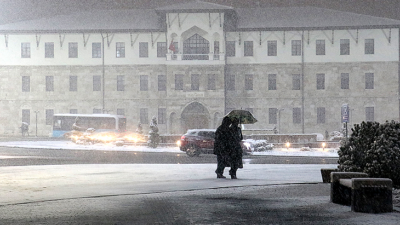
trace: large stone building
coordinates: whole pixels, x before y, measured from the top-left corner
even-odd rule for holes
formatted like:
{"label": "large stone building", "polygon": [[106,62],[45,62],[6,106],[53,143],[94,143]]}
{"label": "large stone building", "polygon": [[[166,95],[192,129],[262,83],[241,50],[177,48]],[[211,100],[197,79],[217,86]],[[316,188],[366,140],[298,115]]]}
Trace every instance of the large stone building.
{"label": "large stone building", "polygon": [[218,126],[223,116],[232,109],[249,109],[259,121],[251,128],[268,129],[276,126],[280,133],[323,133],[342,129],[341,106],[348,103],[351,124],[371,120],[380,122],[399,119],[399,31],[400,21],[312,7],[256,8],[235,8],[198,1],[154,9],[108,10],[93,11],[0,25],[0,135],[17,135],[22,120],[38,127],[38,135],[48,135],[52,128],[52,115],[56,113],[101,113],[122,114],[126,116],[129,130],[135,130],[138,123],[147,124],[154,115],[158,118],[160,132],[164,134],[180,134],[189,128],[214,128]]}

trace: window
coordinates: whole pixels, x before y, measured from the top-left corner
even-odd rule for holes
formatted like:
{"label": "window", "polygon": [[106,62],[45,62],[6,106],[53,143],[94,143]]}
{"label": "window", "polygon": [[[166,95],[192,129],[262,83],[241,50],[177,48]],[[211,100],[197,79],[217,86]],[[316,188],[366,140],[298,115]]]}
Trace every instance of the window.
{"label": "window", "polygon": [[166,124],[166,108],[158,108],[158,124]]}
{"label": "window", "polygon": [[101,43],[92,43],[92,58],[101,58]]}
{"label": "window", "polygon": [[95,109],[97,108],[93,109],[93,114],[102,114],[102,109]]}
{"label": "window", "polygon": [[366,121],[370,121],[373,122],[374,120],[374,107],[367,107],[365,108],[366,116]]}
{"label": "window", "polygon": [[301,40],[292,40],[292,56],[300,56],[301,54]]}
{"label": "window", "polygon": [[365,54],[374,54],[374,39],[365,39]]}
{"label": "window", "polygon": [[46,91],[49,92],[53,92],[54,90],[54,76],[46,76]]}
{"label": "window", "polygon": [[157,42],[157,57],[166,57],[167,50],[167,46],[166,42]]}
{"label": "window", "polygon": [[147,124],[149,123],[148,118],[148,109],[146,108],[141,108],[140,111],[140,123],[143,124]]}
{"label": "window", "polygon": [[99,75],[94,75],[93,78],[93,91],[101,91],[101,76]]}
{"label": "window", "polygon": [[139,42],[139,57],[142,58],[147,58],[148,56],[148,42]]}
{"label": "window", "polygon": [[301,116],[301,108],[293,108],[293,123],[296,124],[300,124],[302,119]]}
{"label": "window", "polygon": [[348,39],[341,39],[340,42],[340,55],[350,55],[350,40]]}
{"label": "window", "polygon": [[69,79],[69,91],[77,91],[77,76],[70,76]]}
{"label": "window", "polygon": [[235,75],[227,75],[226,85],[226,89],[230,91],[234,91],[235,89]]}
{"label": "window", "polygon": [[324,90],[325,88],[325,74],[319,74],[315,75],[317,76],[317,90]]}
{"label": "window", "polygon": [[125,43],[123,42],[116,42],[116,58],[125,58]]}
{"label": "window", "polygon": [[365,89],[374,89],[374,73],[366,73],[365,76]]}
{"label": "window", "polygon": [[292,77],[292,90],[301,90],[301,78],[300,74],[293,74]]}
{"label": "window", "polygon": [[158,91],[166,91],[167,79],[166,75],[158,75]]}
{"label": "window", "polygon": [[278,109],[276,108],[269,108],[269,124],[277,124],[277,115]]}
{"label": "window", "polygon": [[70,42],[69,45],[69,58],[78,58],[78,43],[76,42]]}
{"label": "window", "polygon": [[347,73],[341,73],[341,89],[349,89],[349,74]]}
{"label": "window", "polygon": [[253,90],[253,75],[251,74],[246,74],[245,77],[245,90]]}
{"label": "window", "polygon": [[53,120],[54,110],[52,109],[46,109],[46,125],[51,125],[53,124]]}
{"label": "window", "polygon": [[45,58],[54,58],[54,42],[45,42]]}
{"label": "window", "polygon": [[253,41],[244,41],[244,56],[253,56]]}
{"label": "window", "polygon": [[227,41],[226,44],[226,56],[229,57],[234,57],[235,55],[235,41]]}
{"label": "window", "polygon": [[26,122],[26,123],[30,124],[30,110],[28,109],[22,109],[22,122]]}
{"label": "window", "polygon": [[78,110],[76,109],[70,109],[70,114],[78,114]]}
{"label": "window", "polygon": [[216,55],[220,53],[219,45],[219,41],[214,41],[214,54],[216,54]]}
{"label": "window", "polygon": [[30,92],[30,76],[22,76],[22,92]]}
{"label": "window", "polygon": [[140,75],[140,91],[148,91],[148,76],[146,75]]}
{"label": "window", "polygon": [[277,90],[276,81],[276,74],[268,74],[268,90]]}
{"label": "window", "polygon": [[216,75],[214,74],[209,74],[208,77],[208,84],[207,86],[208,90],[216,90]]}
{"label": "window", "polygon": [[21,43],[21,58],[29,58],[31,57],[30,52],[31,54],[30,49],[30,43]]}
{"label": "window", "polygon": [[183,90],[183,75],[181,74],[176,74],[175,77],[175,90]]}
{"label": "window", "polygon": [[267,42],[268,50],[268,56],[277,56],[277,41],[275,40],[273,41],[269,41]]}
{"label": "window", "polygon": [[325,55],[325,40],[316,40],[316,55]]}
{"label": "window", "polygon": [[125,109],[121,108],[118,108],[117,111],[117,115],[123,115],[124,117],[125,113]]}
{"label": "window", "polygon": [[192,74],[191,77],[191,90],[199,90],[200,79],[200,75],[198,74]]}
{"label": "window", "polygon": [[325,123],[325,108],[323,107],[317,107],[317,123]]}
{"label": "window", "polygon": [[185,60],[208,60],[210,51],[209,45],[209,41],[198,34],[194,34],[183,42],[183,55],[182,59]]}
{"label": "window", "polygon": [[124,91],[124,80],[125,76],[123,75],[117,75],[117,91]]}

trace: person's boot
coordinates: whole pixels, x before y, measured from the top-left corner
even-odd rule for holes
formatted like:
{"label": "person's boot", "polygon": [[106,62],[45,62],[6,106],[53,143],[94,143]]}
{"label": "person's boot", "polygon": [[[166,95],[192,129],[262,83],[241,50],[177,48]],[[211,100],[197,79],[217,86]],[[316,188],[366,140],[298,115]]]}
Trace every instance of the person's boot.
{"label": "person's boot", "polygon": [[231,177],[231,179],[237,179],[236,174],[236,172],[232,172],[230,169],[229,173]]}
{"label": "person's boot", "polygon": [[219,172],[215,171],[217,175],[217,178],[227,178],[224,176],[223,175],[222,173],[217,173]]}
{"label": "person's boot", "polygon": [[225,178],[227,177],[223,176],[223,174],[217,173],[217,178]]}

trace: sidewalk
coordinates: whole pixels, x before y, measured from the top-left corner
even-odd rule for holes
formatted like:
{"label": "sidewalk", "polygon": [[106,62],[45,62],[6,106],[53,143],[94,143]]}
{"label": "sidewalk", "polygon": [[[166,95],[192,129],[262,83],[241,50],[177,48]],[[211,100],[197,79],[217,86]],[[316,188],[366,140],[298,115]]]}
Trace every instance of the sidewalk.
{"label": "sidewalk", "polygon": [[186,164],[182,165],[160,164],[125,164],[123,165],[77,165],[0,167],[0,217],[3,224],[38,224],[280,224],[398,224],[400,213],[367,214],[351,212],[350,207],[329,203],[330,185],[322,183],[320,168],[335,168],[337,165],[309,165],[245,164],[244,169],[238,170],[238,180],[224,179],[216,179],[214,164]]}

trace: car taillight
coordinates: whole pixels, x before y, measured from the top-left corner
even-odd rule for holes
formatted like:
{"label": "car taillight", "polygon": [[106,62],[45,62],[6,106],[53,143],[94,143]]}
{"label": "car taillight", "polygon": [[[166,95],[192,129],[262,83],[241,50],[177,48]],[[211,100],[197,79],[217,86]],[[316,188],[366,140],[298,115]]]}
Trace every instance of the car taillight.
{"label": "car taillight", "polygon": [[185,136],[183,136],[185,135],[181,136],[181,140],[185,140]]}

